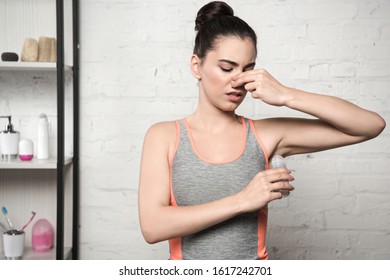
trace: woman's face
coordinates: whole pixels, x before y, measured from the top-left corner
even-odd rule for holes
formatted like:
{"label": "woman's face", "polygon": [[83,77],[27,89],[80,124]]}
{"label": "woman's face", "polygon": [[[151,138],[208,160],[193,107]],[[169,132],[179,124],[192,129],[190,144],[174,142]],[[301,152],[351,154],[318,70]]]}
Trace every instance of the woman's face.
{"label": "woman's face", "polygon": [[252,40],[248,38],[242,39],[238,37],[233,36],[229,37],[222,37],[215,42],[215,48],[209,52],[203,60],[198,64],[199,76],[200,99],[209,103],[223,111],[234,111],[242,102],[246,95],[246,91],[243,86],[235,88],[231,87],[232,78],[244,71],[250,70],[254,69],[256,56],[256,52]]}

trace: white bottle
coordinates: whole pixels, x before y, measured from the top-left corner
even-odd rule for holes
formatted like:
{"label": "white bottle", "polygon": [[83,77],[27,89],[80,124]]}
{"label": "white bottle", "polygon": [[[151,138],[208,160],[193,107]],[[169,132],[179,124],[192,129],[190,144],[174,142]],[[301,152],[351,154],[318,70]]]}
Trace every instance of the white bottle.
{"label": "white bottle", "polygon": [[38,135],[37,154],[37,158],[40,159],[49,159],[49,136],[48,119],[46,115],[42,113],[39,117],[38,130]]}

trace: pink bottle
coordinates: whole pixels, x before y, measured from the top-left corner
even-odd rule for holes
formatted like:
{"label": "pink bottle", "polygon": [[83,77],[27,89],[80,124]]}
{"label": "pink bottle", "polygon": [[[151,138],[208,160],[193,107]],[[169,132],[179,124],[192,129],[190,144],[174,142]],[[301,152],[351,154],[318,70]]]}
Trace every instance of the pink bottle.
{"label": "pink bottle", "polygon": [[48,220],[44,219],[38,219],[40,220],[36,221],[32,229],[32,247],[34,251],[40,252],[44,252],[49,250],[53,247],[54,231],[52,226]]}

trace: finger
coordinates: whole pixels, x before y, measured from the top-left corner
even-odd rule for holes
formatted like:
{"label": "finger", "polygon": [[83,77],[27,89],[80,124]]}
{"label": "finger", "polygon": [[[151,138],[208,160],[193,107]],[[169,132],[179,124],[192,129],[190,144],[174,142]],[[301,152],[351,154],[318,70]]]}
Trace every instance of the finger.
{"label": "finger", "polygon": [[271,192],[276,192],[283,191],[293,191],[295,189],[292,185],[285,181],[283,182],[276,182],[271,185]]}
{"label": "finger", "polygon": [[[260,172],[256,174],[256,177],[260,177],[275,179],[275,181],[280,181],[276,179],[281,177],[277,177],[280,176],[282,174],[291,174],[291,170],[290,170],[286,168],[272,168],[264,171],[260,171]],[[268,181],[270,181],[269,179]]]}
{"label": "finger", "polygon": [[252,69],[254,70],[249,70],[242,72],[239,74],[233,77],[233,80],[236,80],[245,76],[250,75],[258,76],[265,75],[268,73],[266,70],[262,69]]}
{"label": "finger", "polygon": [[[248,82],[252,80],[261,80],[265,78],[269,78],[271,77],[269,73],[264,69],[256,69],[254,70],[249,70],[241,73],[233,77],[233,81],[237,83],[237,86],[239,86],[246,82]],[[251,77],[249,81],[247,80],[250,76]]]}
{"label": "finger", "polygon": [[291,170],[290,170],[286,168],[273,168],[268,170],[267,170],[265,174],[267,177],[267,181],[271,182],[284,181],[291,181],[295,179],[291,174]]}
{"label": "finger", "polygon": [[268,179],[270,183],[281,182],[287,182],[294,181],[295,179],[291,174],[287,174],[284,173],[280,174],[274,175]]}
{"label": "finger", "polygon": [[256,80],[256,75],[255,73],[243,72],[237,76],[233,77],[231,84],[233,88],[242,86],[243,85],[248,83],[253,82]]}
{"label": "finger", "polygon": [[256,82],[251,82],[246,84],[245,83],[244,89],[250,92],[256,91],[255,90],[257,89],[258,85]]}
{"label": "finger", "polygon": [[269,196],[269,201],[271,201],[283,198],[283,194],[280,192],[271,192]]}
{"label": "finger", "polygon": [[[275,190],[270,192],[269,197],[270,201],[283,198],[284,196],[288,196],[290,193],[290,192],[294,190],[295,188],[287,183],[278,184],[280,183],[277,184],[283,187],[279,187]],[[282,186],[283,185],[285,186]]]}
{"label": "finger", "polygon": [[279,167],[277,168],[272,168],[266,170],[266,172],[265,170],[266,174],[271,174],[283,172],[281,173],[291,173],[291,170],[285,167]]}
{"label": "finger", "polygon": [[243,77],[249,75],[253,74],[257,72],[256,70],[251,70],[243,72],[242,72],[239,74],[234,76],[233,79],[235,82],[238,79]]}

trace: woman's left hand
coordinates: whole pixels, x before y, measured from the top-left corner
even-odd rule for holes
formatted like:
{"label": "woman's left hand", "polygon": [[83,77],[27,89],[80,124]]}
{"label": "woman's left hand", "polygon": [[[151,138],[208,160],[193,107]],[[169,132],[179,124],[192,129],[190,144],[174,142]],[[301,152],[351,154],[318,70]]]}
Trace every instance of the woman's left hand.
{"label": "woman's left hand", "polygon": [[289,97],[288,92],[288,88],[284,86],[280,83],[270,74],[266,70],[262,69],[252,70],[243,72],[236,76],[232,80],[232,87],[235,88],[240,87],[244,87],[246,91],[251,92],[252,97],[261,100],[266,103],[270,105],[277,106],[281,106],[285,105]]}

